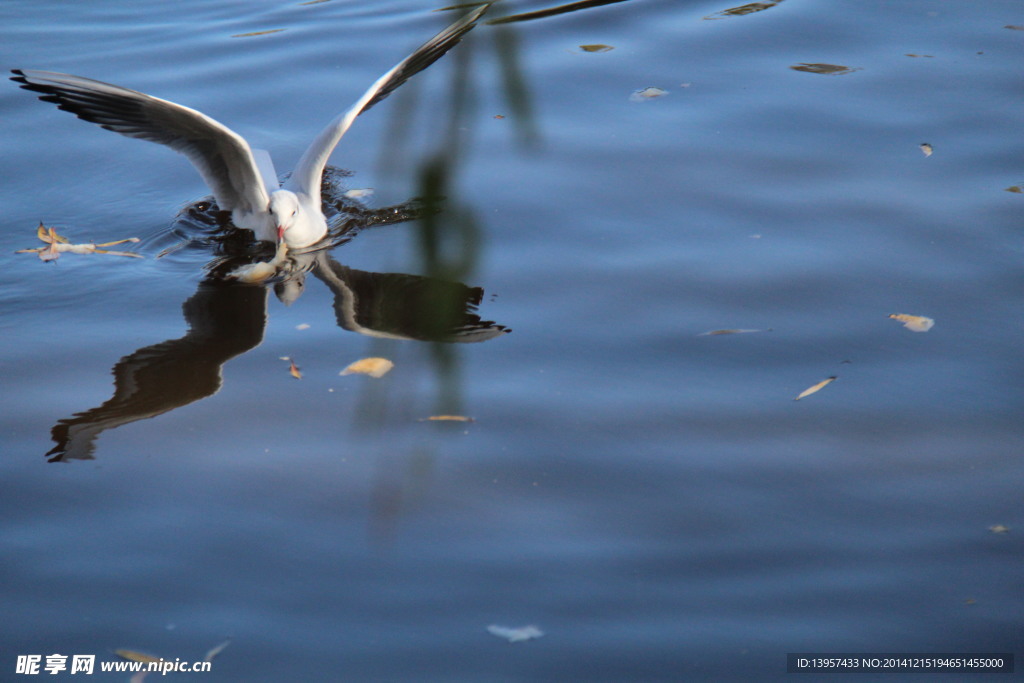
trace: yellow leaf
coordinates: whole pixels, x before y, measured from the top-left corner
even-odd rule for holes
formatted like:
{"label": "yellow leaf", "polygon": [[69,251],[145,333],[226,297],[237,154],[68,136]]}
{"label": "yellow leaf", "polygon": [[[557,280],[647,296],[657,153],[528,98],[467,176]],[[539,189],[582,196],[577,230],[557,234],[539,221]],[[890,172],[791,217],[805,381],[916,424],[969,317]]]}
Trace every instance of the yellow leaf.
{"label": "yellow leaf", "polygon": [[933,147],[928,143],[921,143],[920,148],[926,157],[931,156],[933,152]]}
{"label": "yellow leaf", "polygon": [[474,419],[466,416],[456,415],[436,415],[425,418],[423,418],[419,421],[445,421],[468,422],[473,422]]}
{"label": "yellow leaf", "polygon": [[126,660],[138,662],[159,662],[163,661],[162,658],[155,657],[147,654],[125,649],[119,649],[114,651],[114,654]]}
{"label": "yellow leaf", "polygon": [[270,261],[259,261],[238,267],[226,274],[225,278],[234,279],[246,284],[259,284],[275,275],[279,267],[287,259],[288,247],[283,240],[278,246],[275,256]]}
{"label": "yellow leaf", "polygon": [[838,378],[836,376],[832,376],[810,387],[799,394],[794,400],[799,400],[817,392]]}
{"label": "yellow leaf", "polygon": [[229,639],[209,650],[206,654],[204,658],[204,662],[210,662],[226,648],[231,644],[231,640]]}
{"label": "yellow leaf", "polygon": [[292,376],[297,379],[302,379],[302,375],[298,367],[293,360],[289,360],[290,364],[289,371]]}
{"label": "yellow leaf", "polygon": [[887,317],[903,322],[905,328],[915,332],[926,332],[934,326],[935,321],[928,317],[904,314],[891,314]]}
{"label": "yellow leaf", "polygon": [[365,374],[375,378],[380,378],[388,372],[394,367],[394,363],[386,358],[372,357],[368,357],[352,363],[339,373],[340,375],[359,374]]}
{"label": "yellow leaf", "polygon": [[665,96],[669,93],[664,89],[652,86],[634,91],[630,96],[630,101],[637,102],[643,102],[652,100],[661,97]]}

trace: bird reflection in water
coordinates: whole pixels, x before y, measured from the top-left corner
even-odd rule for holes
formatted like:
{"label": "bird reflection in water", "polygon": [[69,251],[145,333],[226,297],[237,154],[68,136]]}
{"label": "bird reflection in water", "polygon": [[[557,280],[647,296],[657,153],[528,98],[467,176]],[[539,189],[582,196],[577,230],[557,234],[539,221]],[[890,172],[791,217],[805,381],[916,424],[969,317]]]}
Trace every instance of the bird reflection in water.
{"label": "bird reflection in water", "polygon": [[341,174],[334,169],[325,179],[324,209],[333,227],[327,248],[291,251],[276,277],[261,286],[226,281],[223,276],[239,264],[254,258],[258,248],[243,231],[223,231],[225,216],[210,199],[184,208],[174,229],[179,236],[188,235],[191,242],[214,247],[218,254],[196,292],[182,305],[188,331],[183,337],[144,347],[118,361],[112,371],[115,381],[114,395],[103,404],[59,421],[50,432],[56,445],[46,455],[50,462],[92,459],[97,437],[104,431],[165,413],[215,394],[222,384],[222,365],[261,344],[267,320],[267,303],[270,287],[283,303],[290,305],[300,297],[310,274],[333,292],[333,307],[339,328],[376,338],[455,343],[477,343],[509,333],[507,327],[480,318],[476,311],[484,295],[483,289],[456,282],[408,274],[367,272],[346,267],[333,258],[330,248],[348,241],[364,228],[407,221],[418,216],[423,209],[416,201],[372,211],[344,198],[337,180]]}

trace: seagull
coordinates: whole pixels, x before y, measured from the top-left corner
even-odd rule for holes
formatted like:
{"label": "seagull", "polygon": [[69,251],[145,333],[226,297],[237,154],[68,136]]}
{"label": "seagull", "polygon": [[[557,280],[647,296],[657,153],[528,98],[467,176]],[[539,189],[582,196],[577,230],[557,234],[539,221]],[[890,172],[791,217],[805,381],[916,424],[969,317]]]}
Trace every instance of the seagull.
{"label": "seagull", "polygon": [[303,248],[319,242],[327,233],[327,222],[321,209],[321,181],[327,160],[355,119],[415,74],[422,71],[456,45],[490,6],[485,3],[441,31],[376,81],[348,110],[331,121],[310,144],[282,188],[268,152],[251,148],[247,141],[228,127],[194,109],[119,86],[74,75],[46,71],[14,69],[11,79],[27,90],[43,94],[38,98],[121,135],[162,144],[188,157],[212,191],[220,209],[231,211],[233,225],[252,231],[259,241],[284,243],[290,248]]}

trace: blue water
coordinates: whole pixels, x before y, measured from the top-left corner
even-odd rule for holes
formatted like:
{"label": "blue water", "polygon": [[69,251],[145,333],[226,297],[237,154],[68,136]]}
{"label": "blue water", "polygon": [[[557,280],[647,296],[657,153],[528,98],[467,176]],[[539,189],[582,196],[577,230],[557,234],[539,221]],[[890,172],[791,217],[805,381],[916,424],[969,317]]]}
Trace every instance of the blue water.
{"label": "blue water", "polygon": [[[214,319],[243,351],[223,363],[220,390],[188,404],[99,432],[90,457],[47,463],[53,425],[110,400],[120,359],[188,333],[181,305],[199,294],[213,252],[201,244],[155,258],[178,241],[177,211],[208,193],[190,164],[166,149],[99,130],[9,84],[0,90],[4,223],[0,236],[0,325],[3,354],[0,680],[13,679],[17,654],[92,654],[109,661],[120,647],[190,661],[231,637],[208,674],[175,675],[176,680],[273,681],[762,680],[786,677],[786,652],[1015,652],[1022,641],[1022,257],[1023,184],[1020,65],[1024,15],[1019,2],[781,3],[751,14],[721,15],[728,3],[633,0],[523,22],[481,25],[454,51],[358,120],[333,157],[351,188],[374,188],[369,208],[394,206],[424,193],[425,168],[445,167],[437,248],[428,249],[423,220],[367,229],[329,255],[355,271],[440,277],[483,289],[478,315],[513,331],[475,344],[367,337],[338,327],[332,290],[314,277],[290,307],[258,289],[228,293]],[[423,2],[110,2],[4,2],[2,67],[59,70],[121,84],[202,110],[270,151],[285,172],[320,128],[388,68],[452,19]],[[65,255],[52,265],[13,251],[35,246],[39,220],[82,243],[138,236],[145,259]],[[372,355],[395,361],[383,379],[338,375],[348,363]],[[489,625],[541,627],[543,638],[512,645],[486,632]],[[894,312],[932,317],[936,326],[919,334],[886,317]],[[552,2],[501,2],[490,18],[554,6]],[[161,380],[188,391],[214,376],[173,372]],[[801,64],[834,64],[855,70],[831,75],[793,70]],[[471,416],[474,422],[421,422],[437,413]],[[796,403],[798,393],[832,375],[838,380]],[[667,95],[638,103],[629,95],[653,86]],[[231,334],[234,313],[256,330]],[[293,358],[304,376],[294,380],[281,356]],[[721,328],[761,332],[703,336]]]}

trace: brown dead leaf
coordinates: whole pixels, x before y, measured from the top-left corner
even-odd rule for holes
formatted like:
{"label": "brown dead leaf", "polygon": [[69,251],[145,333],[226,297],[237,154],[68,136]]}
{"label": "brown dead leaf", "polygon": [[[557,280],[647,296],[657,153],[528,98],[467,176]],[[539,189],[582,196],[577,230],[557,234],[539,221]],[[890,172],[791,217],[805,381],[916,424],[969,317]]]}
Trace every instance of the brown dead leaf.
{"label": "brown dead leaf", "polygon": [[860,67],[850,67],[842,65],[829,64],[825,63],[801,63],[790,67],[791,69],[804,72],[825,75],[844,75],[860,70]]}
{"label": "brown dead leaf", "polygon": [[422,418],[418,421],[444,421],[467,422],[474,422],[475,420],[470,417],[458,415],[436,415],[425,418]]}
{"label": "brown dead leaf", "polygon": [[37,238],[46,244],[45,247],[18,250],[14,253],[37,253],[42,261],[54,261],[63,253],[88,254],[94,253],[142,258],[141,254],[133,252],[112,251],[100,248],[129,242],[134,243],[140,242],[139,238],[130,238],[104,243],[93,243],[73,244],[66,238],[58,234],[53,227],[46,228],[41,221],[36,232]]}
{"label": "brown dead leaf", "polygon": [[794,400],[799,400],[819,391],[838,378],[836,376],[832,376],[810,387],[799,394]]}
{"label": "brown dead leaf", "polygon": [[388,373],[394,367],[394,363],[386,358],[374,357],[368,357],[352,363],[339,373],[340,375],[359,374],[364,374],[375,378],[379,378]]}
{"label": "brown dead leaf", "polygon": [[297,379],[302,379],[302,374],[299,369],[294,360],[289,359],[290,366],[289,371],[292,376]]}
{"label": "brown dead leaf", "polygon": [[907,329],[916,332],[926,332],[934,326],[935,322],[933,319],[927,317],[907,314],[890,314],[888,317],[902,322]]}
{"label": "brown dead leaf", "polygon": [[737,7],[724,10],[715,13],[704,17],[703,20],[717,20],[733,16],[741,16],[766,10],[775,6],[783,0],[770,0],[766,2],[756,2]]}
{"label": "brown dead leaf", "polygon": [[115,655],[129,661],[148,663],[153,662],[159,662],[163,661],[162,658],[154,657],[154,656],[139,652],[125,649],[119,649],[114,651]]}
{"label": "brown dead leaf", "polygon": [[267,35],[285,31],[287,29],[281,28],[279,29],[274,29],[252,32],[232,35],[231,38],[251,37]]}
{"label": "brown dead leaf", "polygon": [[580,45],[579,47],[582,51],[592,53],[597,53],[612,51],[615,47],[603,44],[587,44],[585,45]]}

